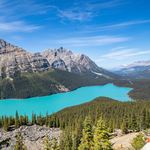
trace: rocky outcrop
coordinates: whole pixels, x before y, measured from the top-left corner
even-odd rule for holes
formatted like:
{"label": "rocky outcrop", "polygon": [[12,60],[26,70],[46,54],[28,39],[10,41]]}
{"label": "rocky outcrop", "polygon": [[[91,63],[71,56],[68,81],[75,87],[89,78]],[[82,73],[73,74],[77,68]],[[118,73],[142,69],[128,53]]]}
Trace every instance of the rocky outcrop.
{"label": "rocky outcrop", "polygon": [[64,86],[62,85],[57,86],[59,85],[56,85],[56,86],[60,92],[69,92],[70,90]]}
{"label": "rocky outcrop", "polygon": [[42,55],[38,54],[32,54],[28,52],[23,49],[16,46],[14,46],[1,39],[0,40],[0,75],[1,73],[2,67],[8,76],[10,72],[14,72],[15,71],[15,67],[21,71],[27,71],[28,69],[32,69],[34,71],[41,69],[42,70],[46,70],[44,69],[50,67],[49,63],[48,63],[47,59],[43,58]]}
{"label": "rocky outcrop", "polygon": [[16,139],[17,137],[18,131],[20,132],[22,137],[23,137],[23,141],[28,150],[44,150],[44,146],[43,142],[47,134],[48,136],[49,134],[49,140],[52,141],[54,137],[56,137],[59,143],[59,139],[61,131],[59,128],[49,128],[36,125],[32,125],[34,126],[21,126],[19,129],[12,131],[7,132],[2,129],[0,129],[0,142],[7,139],[7,138],[11,138],[7,145],[3,145],[1,148],[4,150],[13,150],[16,143]]}

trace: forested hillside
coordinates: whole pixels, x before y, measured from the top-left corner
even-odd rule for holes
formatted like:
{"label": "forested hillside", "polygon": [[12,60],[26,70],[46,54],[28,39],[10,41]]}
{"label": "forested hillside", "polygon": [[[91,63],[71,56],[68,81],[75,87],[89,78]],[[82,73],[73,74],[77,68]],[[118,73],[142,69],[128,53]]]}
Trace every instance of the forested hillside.
{"label": "forested hillside", "polygon": [[36,73],[30,72],[23,72],[18,73],[15,75],[11,76],[11,80],[10,78],[5,78],[0,80],[0,99],[16,98],[21,99],[33,97],[50,95],[53,94],[63,92],[57,87],[63,84],[64,88],[68,88],[70,91],[79,88],[79,87],[97,85],[102,85],[113,82],[113,80],[109,79],[98,79],[87,77],[86,77],[72,73],[66,72],[68,71],[64,71],[57,69],[50,69],[47,71],[41,71]]}
{"label": "forested hillside", "polygon": [[130,82],[126,80],[116,80],[114,83],[114,85],[121,87],[129,87],[134,89],[132,90],[127,94],[131,97],[129,98],[131,98],[136,101],[150,101],[150,80],[146,79],[148,80],[136,79],[130,79]]}
{"label": "forested hillside", "polygon": [[[122,128],[123,123],[127,122],[126,123],[126,128],[130,129],[139,130],[140,125],[142,129],[145,129],[150,127],[150,112],[149,108],[150,106],[150,102],[145,102],[147,101],[141,102],[122,102],[118,101],[105,97],[99,97],[90,102],[75,106],[66,108],[56,113],[56,118],[58,118],[62,121],[63,127],[67,126],[70,124],[74,126],[75,122],[80,118],[84,119],[87,115],[90,115],[92,120],[93,124],[95,124],[97,120],[97,117],[102,115],[107,121],[108,127],[110,128],[110,132],[117,128]],[[141,119],[141,124],[140,122]]]}

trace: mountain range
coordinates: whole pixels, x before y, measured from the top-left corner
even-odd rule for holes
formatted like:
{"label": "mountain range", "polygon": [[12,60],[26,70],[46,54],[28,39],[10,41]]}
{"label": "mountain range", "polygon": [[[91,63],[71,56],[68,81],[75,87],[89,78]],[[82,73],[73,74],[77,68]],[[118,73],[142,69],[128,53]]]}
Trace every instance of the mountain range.
{"label": "mountain range", "polygon": [[0,74],[6,74],[5,76],[9,77],[17,71],[22,71],[20,72],[27,71],[32,71],[34,72],[47,70],[52,67],[74,73],[86,76],[98,78],[103,78],[114,79],[123,78],[120,76],[105,70],[99,67],[87,56],[81,53],[77,55],[73,54],[72,51],[66,49],[62,47],[61,48],[52,50],[48,49],[40,53],[31,53],[19,47],[13,45],[7,42],[2,39],[0,39]]}
{"label": "mountain range", "polygon": [[141,78],[139,79],[144,78],[150,78],[150,60],[146,60],[148,61],[138,61],[128,65],[122,65],[117,68],[116,67],[114,73],[120,74],[121,75],[128,76],[136,78]]}

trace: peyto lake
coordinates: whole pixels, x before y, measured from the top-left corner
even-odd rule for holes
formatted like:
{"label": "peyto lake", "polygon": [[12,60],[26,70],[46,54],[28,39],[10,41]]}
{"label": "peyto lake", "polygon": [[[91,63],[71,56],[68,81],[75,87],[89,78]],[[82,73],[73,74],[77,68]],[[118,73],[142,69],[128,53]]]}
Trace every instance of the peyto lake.
{"label": "peyto lake", "polygon": [[24,113],[29,116],[29,119],[31,117],[32,113],[33,110],[35,112],[33,113],[39,114],[40,111],[42,115],[45,115],[47,110],[48,111],[50,115],[53,111],[56,112],[66,107],[72,106],[91,101],[92,100],[97,97],[102,96],[103,96],[115,99],[115,100],[124,101],[131,101],[131,100],[127,95],[127,93],[131,90],[133,90],[131,88],[117,87],[112,84],[107,84],[103,86],[94,86],[84,87],[77,89],[77,90],[65,93],[61,93],[43,97],[37,97],[28,99],[20,100],[13,99],[9,100],[1,100],[0,103],[0,116],[5,115],[9,116],[10,115],[15,115],[16,110],[18,111],[19,115],[24,115]]}

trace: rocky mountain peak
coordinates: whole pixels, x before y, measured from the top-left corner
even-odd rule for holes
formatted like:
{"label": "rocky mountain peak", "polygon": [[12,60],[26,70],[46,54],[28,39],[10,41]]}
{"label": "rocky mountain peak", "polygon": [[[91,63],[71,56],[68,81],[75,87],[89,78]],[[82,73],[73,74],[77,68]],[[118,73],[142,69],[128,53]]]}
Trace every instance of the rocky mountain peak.
{"label": "rocky mountain peak", "polygon": [[67,48],[61,47],[57,49],[58,52],[63,53],[67,52],[69,50],[65,49]]}
{"label": "rocky mountain peak", "polygon": [[6,42],[6,41],[1,38],[0,39],[0,48],[7,47],[13,47],[13,45],[11,45],[11,44]]}

